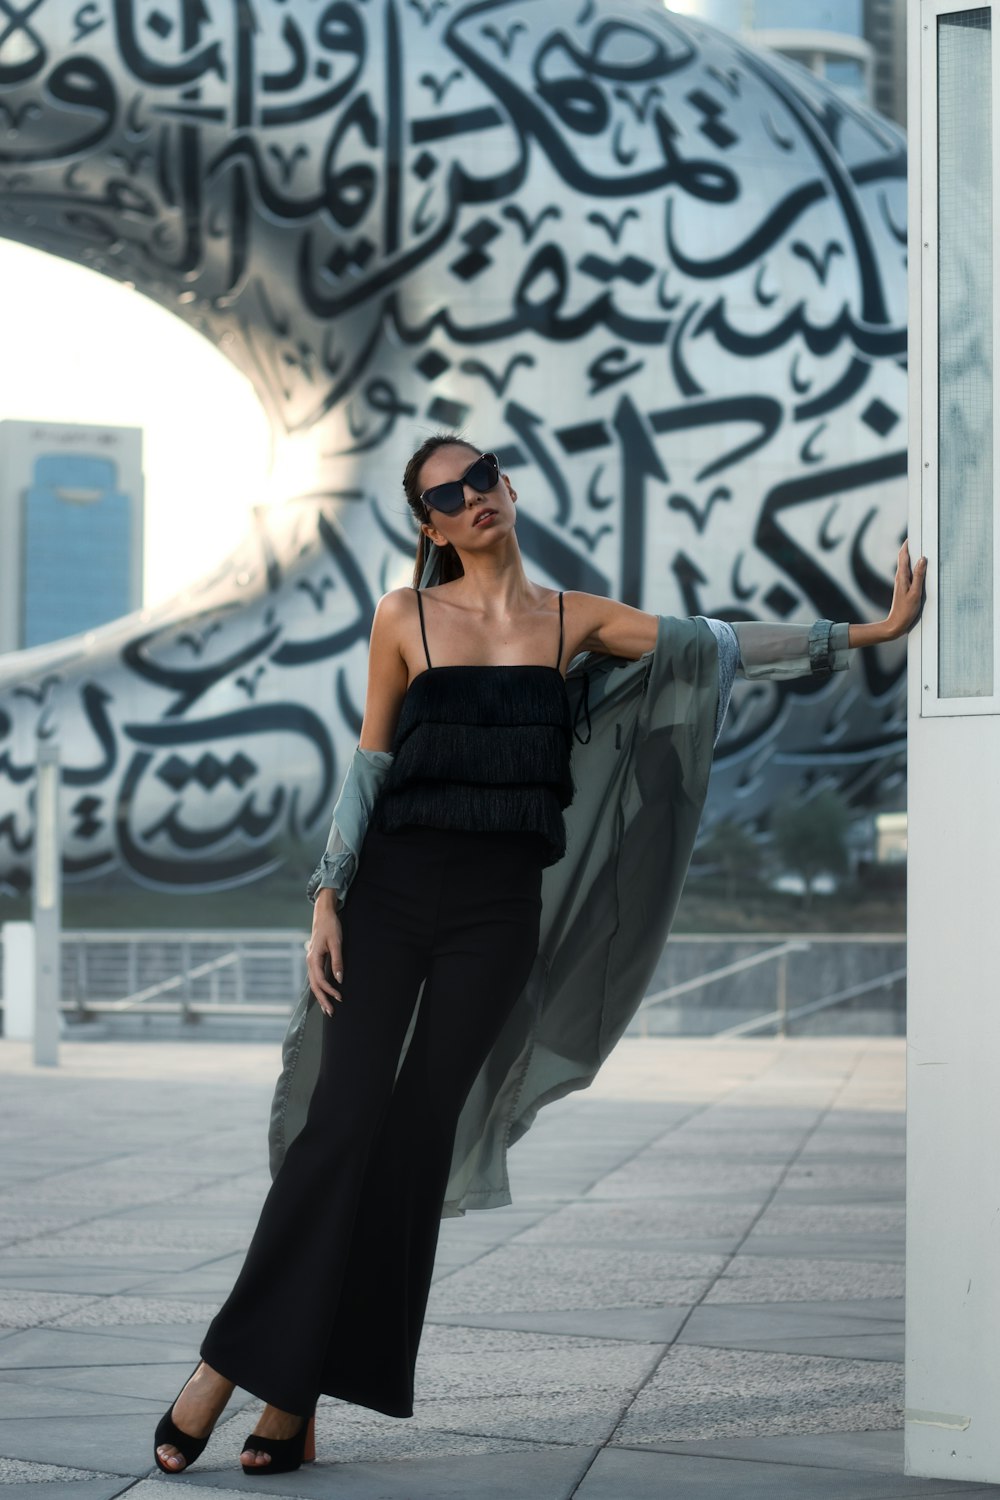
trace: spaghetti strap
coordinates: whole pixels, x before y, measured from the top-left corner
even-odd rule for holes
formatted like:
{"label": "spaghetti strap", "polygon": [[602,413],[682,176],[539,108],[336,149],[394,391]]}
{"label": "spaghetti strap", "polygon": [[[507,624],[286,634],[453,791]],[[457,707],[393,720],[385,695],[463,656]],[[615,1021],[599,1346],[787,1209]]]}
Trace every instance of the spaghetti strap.
{"label": "spaghetti strap", "polygon": [[557,670],[560,668],[563,651],[563,592],[560,590],[559,597],[560,627],[559,648],[556,665]]}
{"label": "spaghetti strap", "polygon": [[415,588],[417,599],[421,630],[427,663],[428,668],[431,667],[426,634],[422,601],[422,596],[420,588]]}

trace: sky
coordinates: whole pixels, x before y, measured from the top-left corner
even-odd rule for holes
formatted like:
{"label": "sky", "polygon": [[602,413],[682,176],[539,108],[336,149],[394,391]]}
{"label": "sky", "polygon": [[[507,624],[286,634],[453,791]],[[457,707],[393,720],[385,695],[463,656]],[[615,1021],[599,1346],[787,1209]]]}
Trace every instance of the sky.
{"label": "sky", "polygon": [[0,363],[0,418],[141,426],[146,487],[144,603],[152,606],[186,588],[224,559],[248,529],[252,504],[265,499],[270,462],[270,430],[251,383],[213,345],[160,305],[99,273],[7,240],[0,240],[0,316],[4,356]]}

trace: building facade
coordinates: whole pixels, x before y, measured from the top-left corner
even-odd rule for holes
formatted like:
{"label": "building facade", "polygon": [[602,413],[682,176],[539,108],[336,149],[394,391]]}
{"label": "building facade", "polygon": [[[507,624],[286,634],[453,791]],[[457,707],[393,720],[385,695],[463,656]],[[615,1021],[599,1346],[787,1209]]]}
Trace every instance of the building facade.
{"label": "building facade", "polygon": [[906,0],[675,0],[668,0],[667,8],[680,14],[694,15],[780,53],[801,64],[843,94],[904,125],[906,118]]}
{"label": "building facade", "polygon": [[906,0],[864,0],[864,35],[874,54],[874,72],[872,105],[881,114],[905,127],[907,120],[906,28]]}
{"label": "building facade", "polygon": [[0,422],[0,652],[21,650],[85,632],[138,609],[142,604],[144,487],[142,463],[142,431],[138,428],[10,420]]}

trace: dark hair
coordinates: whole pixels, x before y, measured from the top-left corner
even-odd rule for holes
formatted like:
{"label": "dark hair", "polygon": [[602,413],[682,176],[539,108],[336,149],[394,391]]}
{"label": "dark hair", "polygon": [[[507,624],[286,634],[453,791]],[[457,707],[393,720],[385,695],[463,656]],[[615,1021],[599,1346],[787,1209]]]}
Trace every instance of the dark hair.
{"label": "dark hair", "polygon": [[[403,487],[407,502],[418,523],[428,521],[430,516],[420,496],[419,475],[424,462],[439,448],[450,445],[461,446],[477,454],[481,451],[466,438],[450,432],[438,432],[426,438],[407,462],[403,477]],[[457,552],[450,542],[441,547],[441,583],[464,576],[464,570]],[[418,538],[412,586],[419,588],[430,546],[436,546],[421,529]]]}

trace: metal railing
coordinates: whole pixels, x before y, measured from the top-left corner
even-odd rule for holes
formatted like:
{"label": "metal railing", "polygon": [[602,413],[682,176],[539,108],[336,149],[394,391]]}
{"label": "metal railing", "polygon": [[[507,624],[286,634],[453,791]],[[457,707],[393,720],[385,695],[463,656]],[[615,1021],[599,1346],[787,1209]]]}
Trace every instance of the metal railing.
{"label": "metal railing", "polygon": [[828,996],[787,1009],[787,993],[783,1005],[771,1012],[716,1033],[719,1037],[739,1037],[775,1025],[777,1034],[786,1037],[788,1022],[854,999],[878,989],[888,989],[906,977],[906,968],[900,968],[861,982]]}
{"label": "metal railing", "polygon": [[[61,949],[61,1010],[78,1021],[97,1016],[175,1016],[186,1022],[205,1017],[281,1018],[289,1015],[306,981],[305,952],[307,933],[293,929],[179,931],[152,929],[142,930],[64,931]],[[843,935],[812,935],[808,938],[780,935],[729,934],[704,941],[714,943],[770,942],[771,946],[646,995],[638,1009],[639,1035],[649,1036],[648,1015],[654,1009],[757,968],[775,965],[774,1008],[709,1034],[730,1039],[774,1028],[778,1035],[786,1036],[789,1023],[881,989],[887,990],[905,978],[905,968],[896,967],[803,1003],[789,1006],[789,960],[824,945],[844,941]],[[850,943],[900,942],[898,935],[851,935]],[[681,937],[673,939],[673,951],[700,941]]]}
{"label": "metal railing", "polygon": [[205,1016],[281,1017],[289,1014],[305,983],[305,932],[290,929],[214,930],[181,933],[154,929],[146,930],[63,931],[62,940],[62,1011],[80,1019],[105,1014],[177,1015],[185,1021]]}
{"label": "metal railing", "polygon": [[[679,998],[764,964],[776,963],[776,1003],[772,1010],[714,1033],[718,1037],[735,1038],[773,1027],[778,1036],[787,1036],[788,1022],[855,999],[879,989],[888,990],[906,977],[906,967],[894,969],[844,988],[832,994],[789,1008],[788,999],[788,960],[791,955],[809,952],[814,944],[836,940],[824,935],[808,939],[789,938],[768,949],[685,980],[646,996],[639,1007],[640,1035],[649,1036],[649,1028],[643,1013],[654,1007],[671,1003]],[[882,937],[872,935],[871,941],[885,941]]]}

